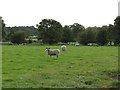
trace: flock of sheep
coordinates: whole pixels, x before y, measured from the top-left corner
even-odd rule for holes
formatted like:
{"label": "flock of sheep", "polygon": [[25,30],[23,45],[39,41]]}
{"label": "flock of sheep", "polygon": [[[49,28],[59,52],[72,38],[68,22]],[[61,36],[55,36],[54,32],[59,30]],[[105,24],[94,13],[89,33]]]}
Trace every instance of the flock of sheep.
{"label": "flock of sheep", "polygon": [[[51,56],[50,57],[54,55],[56,55],[56,57],[57,59],[60,52],[60,50],[58,49],[54,49],[46,48],[46,51],[49,53],[47,54]],[[62,45],[61,47],[62,51],[66,51],[66,45]],[[74,45],[77,46],[79,46],[79,44]]]}

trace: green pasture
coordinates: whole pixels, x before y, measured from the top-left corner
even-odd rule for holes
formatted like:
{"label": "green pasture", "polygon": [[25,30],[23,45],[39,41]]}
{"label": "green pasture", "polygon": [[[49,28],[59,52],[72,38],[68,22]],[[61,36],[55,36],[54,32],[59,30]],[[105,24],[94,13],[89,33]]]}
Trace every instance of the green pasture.
{"label": "green pasture", "polygon": [[[73,46],[67,46],[67,51],[63,52],[60,47],[61,46],[27,46],[21,45],[22,46],[12,45],[6,45],[2,47],[2,76],[3,74],[2,81],[2,87],[5,88],[116,88],[118,85],[118,81],[116,76],[118,75],[118,47],[112,46],[98,46],[100,47],[94,46],[81,46],[77,47]],[[48,48],[49,47],[53,49],[60,49],[61,51],[58,60],[54,55],[51,59],[47,54],[48,53],[44,51],[46,47]]]}

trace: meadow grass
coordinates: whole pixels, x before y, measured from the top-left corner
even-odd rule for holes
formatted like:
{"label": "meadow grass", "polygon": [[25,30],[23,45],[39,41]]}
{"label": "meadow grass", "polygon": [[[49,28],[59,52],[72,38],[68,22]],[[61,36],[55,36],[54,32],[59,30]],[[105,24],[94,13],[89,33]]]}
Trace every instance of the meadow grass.
{"label": "meadow grass", "polygon": [[[60,47],[60,46],[20,46],[14,45],[16,46],[3,46],[2,55],[2,60],[3,70],[2,74],[3,76],[2,83],[2,87],[5,88],[111,88],[115,88],[118,86],[115,84],[118,80],[111,77],[118,74],[118,48],[113,46],[99,46],[101,47],[93,46],[81,46],[77,47],[73,46],[67,46],[67,51],[63,52]],[[58,60],[54,55],[51,59],[47,54],[47,52],[45,52],[45,47],[49,47],[54,49],[56,48],[61,50]]]}

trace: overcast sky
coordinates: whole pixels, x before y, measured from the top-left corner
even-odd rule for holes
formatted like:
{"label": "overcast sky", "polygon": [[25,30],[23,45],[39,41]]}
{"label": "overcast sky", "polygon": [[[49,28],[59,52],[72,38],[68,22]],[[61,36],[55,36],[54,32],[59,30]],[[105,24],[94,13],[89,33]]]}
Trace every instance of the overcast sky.
{"label": "overcast sky", "polygon": [[114,19],[118,16],[118,1],[120,1],[120,0],[0,0],[0,16],[2,16],[6,26],[35,26],[43,19],[52,19],[56,20],[62,24],[63,26],[66,25],[71,25],[74,23],[78,23],[86,27],[93,26],[99,26],[112,24],[114,23]]}

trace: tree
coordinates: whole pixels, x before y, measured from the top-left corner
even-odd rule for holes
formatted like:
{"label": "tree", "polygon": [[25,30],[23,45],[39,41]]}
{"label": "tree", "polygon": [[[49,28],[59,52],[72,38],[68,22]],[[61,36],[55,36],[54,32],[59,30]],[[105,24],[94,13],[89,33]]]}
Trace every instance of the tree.
{"label": "tree", "polygon": [[7,34],[5,39],[6,41],[10,41],[13,34],[14,34],[15,30],[11,27],[12,28],[9,27],[9,29],[10,31],[7,30],[8,28],[6,29],[7,31]]}
{"label": "tree", "polygon": [[94,43],[95,42],[96,32],[93,28],[94,27],[88,27],[87,29],[80,33],[79,38],[80,43],[84,45],[87,45],[89,43]]}
{"label": "tree", "polygon": [[108,40],[110,44],[111,46],[112,44],[112,43],[114,40],[114,26],[111,24],[109,24],[108,31]]}
{"label": "tree", "polygon": [[77,23],[73,23],[75,24],[71,25],[71,29],[73,32],[74,38],[77,42],[79,34],[80,33],[85,30],[84,26]]}
{"label": "tree", "polygon": [[39,33],[39,34],[42,39],[42,42],[45,43],[49,43],[50,45],[58,42],[61,40],[63,32],[62,26],[59,22],[52,19],[44,19],[37,25]]}
{"label": "tree", "polygon": [[38,30],[33,26],[16,26],[12,27],[6,27],[6,31],[9,33],[13,32],[11,31],[16,31],[14,32],[19,31],[24,31],[26,34],[26,36],[37,36],[38,34]]}
{"label": "tree", "polygon": [[96,41],[98,45],[106,45],[108,42],[107,33],[108,35],[107,31],[108,27],[106,26],[102,26],[98,32],[96,37]]}
{"label": "tree", "polygon": [[85,31],[84,31],[80,33],[79,40],[81,44],[86,45],[88,44],[87,32]]}
{"label": "tree", "polygon": [[1,16],[0,19],[0,20],[2,24],[2,38],[4,41],[6,34],[6,27],[4,21],[4,19],[3,21]]}
{"label": "tree", "polygon": [[72,42],[74,41],[73,36],[73,32],[71,30],[70,26],[67,26],[67,25],[63,27],[63,33],[62,40],[61,41],[65,43]]}
{"label": "tree", "polygon": [[11,42],[14,43],[18,44],[18,45],[25,42],[25,32],[22,31],[18,31],[14,33],[11,38]]}
{"label": "tree", "polygon": [[115,21],[114,24],[114,29],[115,33],[114,40],[114,44],[116,45],[120,44],[120,16],[116,17],[117,18],[113,21]]}

